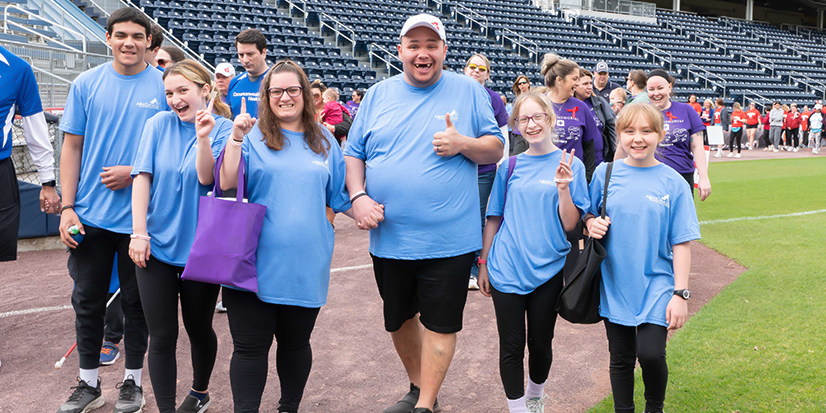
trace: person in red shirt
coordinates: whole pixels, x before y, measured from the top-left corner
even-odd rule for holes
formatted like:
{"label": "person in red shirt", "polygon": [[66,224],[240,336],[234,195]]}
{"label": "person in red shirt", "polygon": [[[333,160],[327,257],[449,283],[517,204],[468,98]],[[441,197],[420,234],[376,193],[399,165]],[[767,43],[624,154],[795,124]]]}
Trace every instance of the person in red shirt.
{"label": "person in red shirt", "polygon": [[694,108],[697,112],[697,113],[701,115],[702,109],[701,105],[697,102],[697,98],[696,95],[691,94],[689,98],[688,104]]}
{"label": "person in red shirt", "polygon": [[801,121],[800,138],[802,147],[808,147],[808,132],[809,128],[808,124],[808,120],[811,114],[808,105],[805,105],[801,114]]}
{"label": "person in red shirt", "polygon": [[755,143],[755,136],[760,118],[760,112],[756,108],[756,102],[750,102],[749,106],[749,110],[745,112],[746,117],[745,121],[748,139],[747,149],[751,150],[755,148],[759,145],[759,141]]}
{"label": "person in red shirt", "polygon": [[782,107],[784,115],[782,129],[782,138],[783,146],[780,150],[790,150],[790,147],[788,145],[789,142],[788,131],[786,120],[786,116],[790,113],[790,109],[788,105],[784,104],[783,103]]}
{"label": "person in red shirt", "polygon": [[764,106],[764,116],[761,116],[760,122],[763,126],[763,132],[760,139],[764,144],[764,151],[771,151],[772,147],[771,142],[769,138],[770,124],[769,112],[772,107]]}
{"label": "person in red shirt", "polygon": [[797,105],[793,103],[790,111],[786,116],[787,140],[786,139],[787,151],[792,151],[797,152],[799,144],[800,114],[797,109]]}
{"label": "person in red shirt", "polygon": [[[731,114],[731,130],[729,144],[730,153],[726,156],[739,158],[741,150],[741,141],[743,134],[743,126],[747,118],[746,113],[741,110],[741,106],[737,101],[733,105],[733,111]],[[737,152],[735,155],[734,151],[735,143],[737,148]]]}

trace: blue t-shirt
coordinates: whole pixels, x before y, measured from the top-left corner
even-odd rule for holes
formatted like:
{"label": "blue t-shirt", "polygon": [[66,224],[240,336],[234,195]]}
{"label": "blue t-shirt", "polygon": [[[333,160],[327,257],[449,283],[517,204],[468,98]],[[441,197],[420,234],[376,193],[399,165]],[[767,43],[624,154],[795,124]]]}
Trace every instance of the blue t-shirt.
{"label": "blue t-shirt", "polygon": [[[145,126],[132,171],[133,176],[143,173],[149,173],[152,179],[147,217],[147,230],[151,240],[151,252],[154,257],[167,264],[184,267],[189,256],[196,232],[200,197],[206,195],[213,186],[201,185],[198,179],[196,166],[197,140],[194,123],[184,122],[174,113],[168,111],[159,113],[148,120]],[[213,155],[216,159],[222,149],[226,138],[232,131],[232,122],[217,115],[215,119],[216,124],[209,136]]]}
{"label": "blue t-shirt", "polygon": [[659,151],[655,152],[656,158],[680,173],[693,173],[695,169],[693,155],[691,151],[691,140],[693,135],[706,129],[695,109],[686,103],[671,101],[671,106],[667,109],[662,111],[666,135],[659,145]]}
{"label": "blue t-shirt", "polygon": [[586,99],[583,103],[588,107],[599,132],[599,138],[594,139],[595,161],[595,166],[600,164],[604,162],[603,151],[604,147],[604,143],[602,137],[603,129],[604,125],[597,115],[592,104],[591,99]]}
{"label": "blue t-shirt", "polygon": [[571,97],[565,102],[561,106],[553,102],[552,106],[556,117],[556,125],[554,130],[556,135],[556,146],[569,152],[575,148],[575,156],[584,162],[583,142],[592,141],[596,142],[601,140],[601,135],[598,129],[591,111],[585,103],[578,99]]}
{"label": "blue t-shirt", "polygon": [[115,232],[128,234],[132,232],[131,209],[131,186],[115,191],[106,188],[101,182],[100,174],[104,167],[133,164],[144,125],[147,120],[159,112],[168,110],[161,73],[149,65],[139,74],[128,76],[118,74],[110,63],[98,66],[81,74],[72,84],[59,129],[65,132],[83,136],[83,147],[79,178],[74,209],[82,223]]}
{"label": "blue t-shirt", "polygon": [[10,157],[12,150],[12,124],[15,114],[15,106],[19,111],[21,116],[26,117],[34,115],[43,111],[35,77],[30,65],[4,48],[0,47],[0,81],[4,87],[0,91],[0,119],[3,123],[2,145],[0,145],[0,161]]}
{"label": "blue t-shirt", "polygon": [[432,144],[434,134],[446,130],[445,114],[450,112],[450,117],[458,132],[468,137],[495,136],[504,144],[504,139],[494,117],[490,97],[476,80],[468,76],[445,72],[435,84],[425,88],[410,86],[401,74],[379,83],[369,89],[351,128],[345,154],[365,161],[367,192],[372,199],[385,206],[385,220],[370,232],[370,253],[381,258],[412,260],[458,256],[481,248],[481,223],[479,219],[479,197],[477,179],[477,164],[461,154],[446,158],[436,154]]}
{"label": "blue t-shirt", "polygon": [[[673,295],[675,286],[672,249],[674,245],[700,238],[699,225],[691,192],[682,176],[664,164],[643,168],[626,165],[623,161],[616,161],[614,165],[609,184],[606,215],[611,218],[611,224],[603,242],[607,255],[601,266],[602,273],[600,315],[609,319],[613,323],[628,326],[637,326],[644,323],[666,326],[666,308]],[[591,214],[599,215],[602,202],[606,165],[602,164],[595,171],[590,184]]]}
{"label": "blue t-shirt", "polygon": [[268,70],[251,82],[248,72],[242,73],[230,80],[228,87],[226,102],[231,108],[233,120],[240,113],[242,98],[246,98],[246,111],[254,118],[258,118],[258,105],[260,98],[260,92],[262,81]]}
{"label": "blue t-shirt", "polygon": [[315,153],[306,146],[303,134],[285,130],[285,145],[280,151],[268,149],[257,124],[245,138],[242,149],[247,168],[248,196],[250,202],[266,205],[267,209],[257,250],[258,298],[268,303],[317,308],[326,304],[334,242],[334,231],[326,216],[326,206],[331,207],[336,212],[342,212],[351,208],[345,185],[346,168],[342,154],[336,140],[325,128],[321,128],[330,146],[327,158]]}
{"label": "blue t-shirt", "polygon": [[[508,182],[507,178],[508,162],[503,162],[497,172],[487,210],[487,216],[504,216],[504,222],[495,236],[488,255],[488,267],[491,284],[500,292],[526,295],[559,273],[571,248],[559,217],[559,196],[554,179],[562,154],[560,149],[548,154],[537,156],[531,156],[524,153],[518,155],[514,172]],[[590,207],[584,164],[575,158],[572,165],[574,179],[569,186],[574,205],[579,209],[580,215]],[[507,181],[507,203],[504,196]]]}

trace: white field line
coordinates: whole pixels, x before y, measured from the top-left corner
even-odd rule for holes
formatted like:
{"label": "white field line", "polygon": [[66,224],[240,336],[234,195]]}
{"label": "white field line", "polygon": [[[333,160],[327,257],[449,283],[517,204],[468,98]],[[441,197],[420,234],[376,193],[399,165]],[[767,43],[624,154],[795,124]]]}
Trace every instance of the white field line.
{"label": "white field line", "polygon": [[[43,312],[58,311],[72,309],[72,305],[66,305],[62,306],[45,307],[22,310],[11,311],[3,313],[0,313],[0,318],[12,317],[13,316],[24,315]],[[331,273],[349,271],[370,268],[372,268],[372,264],[346,267],[344,267],[331,269]]]}
{"label": "white field line", "polygon": [[725,223],[743,221],[761,220],[768,219],[781,218],[799,216],[809,215],[813,214],[826,213],[826,209],[819,209],[821,210],[816,210],[785,214],[765,216],[747,217],[742,217],[723,219],[700,221],[699,224],[703,225]]}

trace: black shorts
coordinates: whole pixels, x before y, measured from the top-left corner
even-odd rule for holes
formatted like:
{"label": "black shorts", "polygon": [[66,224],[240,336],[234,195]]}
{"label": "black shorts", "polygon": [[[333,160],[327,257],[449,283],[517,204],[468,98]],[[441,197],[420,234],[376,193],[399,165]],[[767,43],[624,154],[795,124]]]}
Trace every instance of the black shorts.
{"label": "black shorts", "polygon": [[383,301],[385,328],[388,332],[398,331],[406,321],[420,313],[420,320],[423,326],[431,331],[444,334],[456,333],[462,329],[463,313],[467,297],[470,269],[475,257],[475,251],[453,257],[417,260],[400,260],[376,257],[371,254],[377,285]]}
{"label": "black shorts", "polygon": [[747,129],[756,129],[758,125],[756,124],[752,125],[748,125],[747,123],[746,128]]}
{"label": "black shorts", "polygon": [[17,259],[17,244],[21,209],[19,187],[11,158],[0,160],[0,261],[12,261]]}

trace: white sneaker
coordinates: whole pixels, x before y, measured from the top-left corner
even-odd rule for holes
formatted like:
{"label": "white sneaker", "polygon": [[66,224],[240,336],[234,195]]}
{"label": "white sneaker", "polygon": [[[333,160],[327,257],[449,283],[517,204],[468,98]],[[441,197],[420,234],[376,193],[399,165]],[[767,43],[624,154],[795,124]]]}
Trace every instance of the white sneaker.
{"label": "white sneaker", "polygon": [[547,398],[548,397],[543,395],[541,398],[531,398],[526,400],[526,405],[528,412],[533,413],[544,413],[544,408]]}
{"label": "white sneaker", "polygon": [[734,154],[732,153],[730,153],[726,156],[730,158],[734,156]]}
{"label": "white sneaker", "polygon": [[800,148],[796,147],[793,149],[793,153],[794,151],[795,153],[799,151],[799,149]]}
{"label": "white sneaker", "polygon": [[722,157],[722,153],[720,152],[716,152],[714,156],[715,158],[719,158]]}
{"label": "white sneaker", "polygon": [[818,153],[818,149],[813,149],[812,152],[813,154],[817,154]]}
{"label": "white sneaker", "polygon": [[468,289],[471,290],[479,290],[479,287],[477,282],[477,278],[473,277],[472,276],[469,280]]}
{"label": "white sneaker", "polygon": [[738,153],[734,155],[734,158],[741,158],[741,154],[739,153]]}
{"label": "white sneaker", "polygon": [[777,149],[773,149],[773,153],[774,151],[775,153],[780,151]]}

